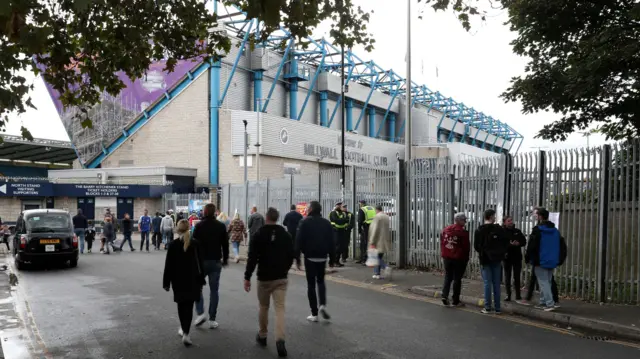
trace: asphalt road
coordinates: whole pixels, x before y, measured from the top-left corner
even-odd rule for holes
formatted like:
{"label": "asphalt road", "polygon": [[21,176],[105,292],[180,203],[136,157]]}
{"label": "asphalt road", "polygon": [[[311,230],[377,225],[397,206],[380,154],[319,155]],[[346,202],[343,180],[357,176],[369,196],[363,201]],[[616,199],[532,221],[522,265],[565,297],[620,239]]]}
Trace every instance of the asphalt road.
{"label": "asphalt road", "polygon": [[[78,268],[31,269],[20,273],[20,288],[19,305],[28,324],[29,337],[38,358],[238,358],[277,358],[274,340],[270,334],[268,349],[263,349],[255,345],[254,339],[257,328],[257,300],[255,292],[245,293],[242,287],[244,264],[231,264],[222,274],[218,330],[196,329],[192,331],[193,347],[185,348],[177,335],[178,323],[176,308],[171,295],[160,288],[165,251],[148,253],[126,252],[109,256],[97,254],[83,255]],[[579,358],[583,359],[608,357],[621,359],[640,357],[640,349],[573,337],[549,330],[460,310],[456,310],[348,285],[328,282],[329,308],[333,318],[332,323],[308,323],[305,318],[309,313],[304,276],[291,275],[287,303],[287,344],[290,358],[425,358],[524,359]]]}

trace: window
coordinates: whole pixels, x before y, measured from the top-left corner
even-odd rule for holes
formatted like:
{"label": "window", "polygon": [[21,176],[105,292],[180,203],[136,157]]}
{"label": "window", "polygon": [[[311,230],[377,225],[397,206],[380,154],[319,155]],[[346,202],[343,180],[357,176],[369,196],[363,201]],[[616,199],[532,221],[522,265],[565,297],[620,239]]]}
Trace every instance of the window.
{"label": "window", "polygon": [[43,213],[41,214],[35,214],[26,218],[26,226],[29,231],[34,232],[46,232],[69,231],[71,227],[70,216],[64,213]]}

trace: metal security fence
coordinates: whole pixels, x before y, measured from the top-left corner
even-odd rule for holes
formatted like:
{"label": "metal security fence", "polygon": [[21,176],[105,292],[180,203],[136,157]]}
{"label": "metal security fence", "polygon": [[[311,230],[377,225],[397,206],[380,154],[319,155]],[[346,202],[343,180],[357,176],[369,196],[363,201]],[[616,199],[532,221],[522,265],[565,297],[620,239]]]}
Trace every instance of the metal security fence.
{"label": "metal security fence", "polygon": [[170,193],[163,195],[162,208],[164,213],[165,212],[170,209],[176,212],[188,212],[190,204],[192,200],[208,201],[212,201],[210,194],[206,193],[194,193],[182,194]]}

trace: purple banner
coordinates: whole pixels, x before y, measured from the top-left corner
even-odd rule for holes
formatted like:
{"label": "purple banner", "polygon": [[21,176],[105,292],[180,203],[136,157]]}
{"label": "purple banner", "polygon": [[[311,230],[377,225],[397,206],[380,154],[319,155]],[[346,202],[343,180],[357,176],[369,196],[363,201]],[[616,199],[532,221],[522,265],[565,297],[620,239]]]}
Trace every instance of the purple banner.
{"label": "purple banner", "polygon": [[[156,62],[152,63],[146,74],[141,78],[131,81],[126,74],[122,72],[118,73],[120,80],[127,86],[120,92],[119,96],[124,99],[130,110],[139,113],[148,107],[167,91],[169,91],[179,80],[185,76],[187,72],[194,68],[200,62],[189,60],[182,60],[177,63],[173,72],[169,73],[163,70],[165,66],[165,61]],[[60,94],[47,83],[45,82],[46,87],[52,100],[60,116],[65,112],[62,104],[59,99]]]}

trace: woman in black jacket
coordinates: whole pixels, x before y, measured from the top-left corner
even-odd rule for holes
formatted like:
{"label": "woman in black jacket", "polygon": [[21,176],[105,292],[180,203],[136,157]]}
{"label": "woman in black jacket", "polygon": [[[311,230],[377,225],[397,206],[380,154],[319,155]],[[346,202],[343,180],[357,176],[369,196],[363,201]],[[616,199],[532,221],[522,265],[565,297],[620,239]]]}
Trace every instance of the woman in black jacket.
{"label": "woman in black jacket", "polygon": [[202,288],[205,284],[205,278],[203,268],[203,262],[199,248],[198,243],[190,239],[189,228],[189,223],[185,220],[178,221],[177,230],[178,238],[170,243],[166,258],[163,279],[163,288],[167,291],[173,287],[174,300],[177,304],[179,317],[181,325],[178,334],[182,337],[182,341],[185,346],[190,346],[192,343],[189,334],[193,313],[193,308],[194,304],[201,296]]}
{"label": "woman in black jacket", "polygon": [[522,267],[522,249],[526,244],[526,238],[522,231],[515,227],[512,217],[508,216],[503,218],[503,224],[504,232],[509,242],[507,253],[504,263],[505,286],[507,295],[505,301],[511,301],[511,283],[512,275],[516,296],[516,300],[521,300],[521,281],[520,283]]}

